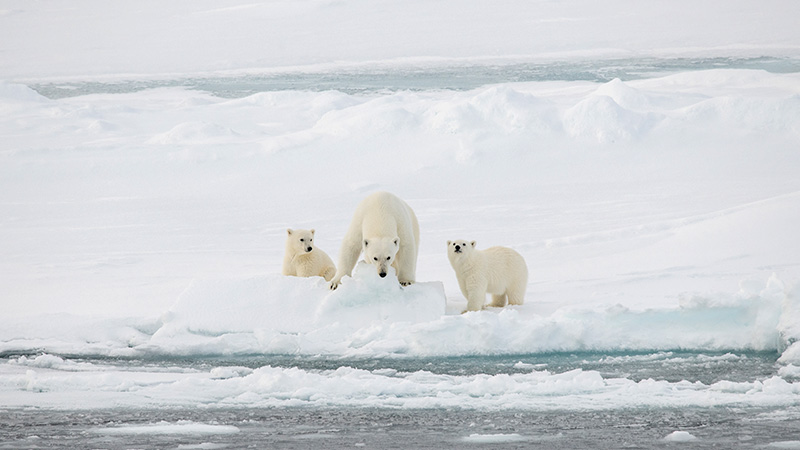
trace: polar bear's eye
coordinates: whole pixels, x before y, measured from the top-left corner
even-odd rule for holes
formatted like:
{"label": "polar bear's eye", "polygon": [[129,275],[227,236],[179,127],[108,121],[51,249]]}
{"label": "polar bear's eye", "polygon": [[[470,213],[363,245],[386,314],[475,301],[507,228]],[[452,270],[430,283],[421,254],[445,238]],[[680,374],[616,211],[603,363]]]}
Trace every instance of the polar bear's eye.
{"label": "polar bear's eye", "polygon": [[304,242],[304,239],[301,238],[300,241],[303,242]]}
{"label": "polar bear's eye", "polygon": [[387,259],[386,257],[387,261],[391,260],[391,257],[387,257]]}
{"label": "polar bear's eye", "polygon": [[376,257],[374,257],[374,261],[378,261],[378,258]]}

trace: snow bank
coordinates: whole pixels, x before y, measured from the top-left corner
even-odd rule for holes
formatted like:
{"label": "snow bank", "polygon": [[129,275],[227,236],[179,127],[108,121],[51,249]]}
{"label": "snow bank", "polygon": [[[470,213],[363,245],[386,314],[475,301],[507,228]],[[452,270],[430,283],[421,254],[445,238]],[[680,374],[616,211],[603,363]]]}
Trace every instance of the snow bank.
{"label": "snow bank", "polygon": [[460,315],[446,315],[442,283],[418,283],[406,288],[379,278],[371,266],[361,263],[339,291],[329,292],[325,280],[275,276],[242,280],[223,280],[195,282],[163,319],[163,324],[147,343],[134,347],[135,352],[174,354],[286,354],[360,356],[447,356],[589,351],[710,350],[781,350],[792,343],[780,361],[790,363],[798,345],[789,339],[784,323],[796,324],[790,316],[795,297],[785,295],[783,284],[775,275],[761,285],[752,280],[734,294],[695,294],[682,299],[678,307],[635,310],[620,305],[599,308],[565,307],[546,317],[537,314],[535,305],[491,309]]}
{"label": "snow bank", "polygon": [[[27,325],[22,338],[20,328],[11,327],[0,329],[0,354],[51,352],[67,355],[145,357],[156,355],[195,356],[272,354],[323,355],[354,357],[433,357],[587,351],[727,350],[785,351],[780,362],[796,364],[797,344],[784,324],[795,324],[790,316],[796,297],[785,295],[783,283],[775,276],[760,285],[752,279],[738,292],[686,296],[678,306],[635,310],[621,305],[597,307],[577,306],[561,308],[549,316],[538,315],[535,303],[454,315],[446,314],[444,293],[441,282],[420,282],[408,287],[400,287],[395,278],[380,279],[371,266],[362,262],[338,290],[331,292],[322,278],[301,278],[276,275],[252,278],[196,280],[161,318],[148,324],[126,324],[124,319],[71,322],[69,317],[60,328],[50,328],[50,321]],[[53,356],[23,357],[14,363],[31,367],[81,370],[80,366]],[[216,378],[230,378],[240,372],[215,373]]]}

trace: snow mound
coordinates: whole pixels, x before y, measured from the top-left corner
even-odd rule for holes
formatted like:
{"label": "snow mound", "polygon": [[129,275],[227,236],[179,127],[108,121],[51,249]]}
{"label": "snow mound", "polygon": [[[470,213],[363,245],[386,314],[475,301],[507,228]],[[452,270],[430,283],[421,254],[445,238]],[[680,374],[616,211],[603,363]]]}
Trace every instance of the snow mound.
{"label": "snow mound", "polygon": [[455,101],[439,102],[432,105],[425,111],[426,125],[429,129],[447,134],[462,133],[476,137],[484,137],[494,133],[518,133],[523,132],[546,135],[552,135],[560,132],[562,128],[556,107],[552,102],[529,93],[522,92],[509,86],[493,86],[488,88],[480,89],[471,94],[459,96]]}
{"label": "snow mound", "polygon": [[199,280],[193,282],[162,318],[163,325],[155,332],[146,348],[158,352],[189,354],[296,353],[300,347],[307,351],[320,351],[328,345],[347,345],[357,330],[383,329],[397,323],[415,323],[433,321],[445,314],[445,296],[442,282],[423,282],[401,288],[393,271],[382,280],[371,265],[361,262],[355,269],[352,278],[345,278],[339,289],[330,292],[327,281],[319,277],[302,278],[277,275],[240,279]]}
{"label": "snow mound", "polygon": [[443,285],[439,282],[416,283],[405,288],[400,285],[393,267],[388,273],[386,279],[381,279],[372,265],[362,262],[354,269],[353,278],[344,279],[340,288],[324,297],[316,311],[315,322],[317,326],[333,323],[346,324],[351,327],[362,327],[366,324],[373,323],[407,322],[418,323],[437,319],[445,314],[445,297]]}
{"label": "snow mound", "polygon": [[634,88],[617,78],[602,85],[596,90],[594,95],[606,96],[612,99],[619,105],[624,108],[632,110],[649,110],[654,106],[649,95],[640,90]]}
{"label": "snow mound", "polygon": [[229,128],[216,124],[204,122],[185,122],[177,125],[167,132],[159,134],[147,141],[148,144],[155,145],[200,144],[207,142],[207,141],[236,135],[236,132]]}
{"label": "snow mound", "polygon": [[[594,139],[602,143],[612,143],[619,140],[625,141],[639,139],[658,123],[661,118],[658,114],[651,112],[641,112],[625,108],[616,101],[614,97],[600,94],[596,94],[583,100],[565,112],[564,123],[566,130],[574,137]],[[623,97],[626,103],[630,100],[621,89],[614,90],[615,97]],[[640,103],[638,100],[633,103]]]}

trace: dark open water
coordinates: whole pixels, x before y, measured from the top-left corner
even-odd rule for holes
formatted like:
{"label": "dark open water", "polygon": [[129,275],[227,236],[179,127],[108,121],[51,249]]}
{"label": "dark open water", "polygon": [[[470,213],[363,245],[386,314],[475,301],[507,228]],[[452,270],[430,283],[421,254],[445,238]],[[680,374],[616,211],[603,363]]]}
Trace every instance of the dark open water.
{"label": "dark open water", "polygon": [[[778,448],[800,448],[800,420],[774,417],[767,411],[725,409],[645,410],[623,410],[584,412],[517,412],[513,411],[485,412],[454,410],[328,409],[292,409],[156,410],[42,411],[0,411],[4,416],[0,449],[42,449],[46,448],[93,449],[203,449],[223,448],[246,449],[292,448],[297,449],[360,448],[384,449],[421,448],[457,449],[462,448],[623,449],[712,448],[767,448],[770,444]],[[235,426],[239,432],[212,434],[108,434],[104,431],[121,425],[148,425],[162,421],[173,423],[188,421],[207,424]],[[689,442],[667,442],[663,438],[676,430],[687,431],[698,439]]]}

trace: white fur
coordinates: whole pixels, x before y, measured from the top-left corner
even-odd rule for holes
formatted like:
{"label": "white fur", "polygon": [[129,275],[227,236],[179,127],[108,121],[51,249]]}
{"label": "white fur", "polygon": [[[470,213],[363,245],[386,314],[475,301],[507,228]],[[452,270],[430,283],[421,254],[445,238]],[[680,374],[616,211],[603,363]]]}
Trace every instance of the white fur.
{"label": "white fur", "polygon": [[324,277],[326,281],[330,281],[336,271],[333,261],[325,252],[314,246],[313,242],[315,230],[288,229],[284,258],[282,268],[282,275],[304,277],[319,276]]}
{"label": "white fur", "polygon": [[350,276],[359,256],[363,252],[365,261],[374,265],[379,274],[386,275],[389,266],[394,267],[400,284],[406,286],[415,282],[416,263],[419,245],[419,225],[415,214],[408,204],[396,196],[386,192],[377,192],[366,197],[357,207],[350,225],[342,241],[337,272],[330,284],[331,289],[336,289],[345,275]]}
{"label": "white fur", "polygon": [[506,306],[506,299],[509,305],[520,305],[524,303],[525,291],[527,286],[528,270],[523,257],[513,249],[498,246],[488,248],[484,250],[477,250],[475,241],[456,240],[448,242],[448,258],[456,274],[461,292],[466,298],[468,303],[466,311],[475,311],[483,309],[487,293],[492,294],[492,301],[489,306],[499,307]]}

